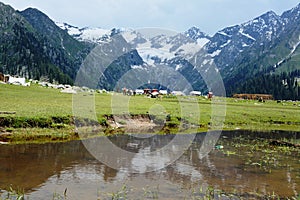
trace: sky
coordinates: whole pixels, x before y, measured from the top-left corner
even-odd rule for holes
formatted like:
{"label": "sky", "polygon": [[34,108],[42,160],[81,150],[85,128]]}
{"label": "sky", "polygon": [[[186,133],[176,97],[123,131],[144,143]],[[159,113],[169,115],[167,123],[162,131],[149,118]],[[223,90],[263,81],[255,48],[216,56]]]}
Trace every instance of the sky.
{"label": "sky", "polygon": [[29,7],[37,8],[49,16],[53,21],[60,22],[64,22],[79,27],[98,27],[107,29],[111,29],[115,27],[120,28],[130,28],[134,29],[145,28],[160,28],[172,30],[178,32],[182,32],[187,30],[193,26],[197,27],[207,34],[212,35],[218,31],[226,27],[246,22],[268,11],[272,10],[280,16],[283,12],[296,6],[300,3],[299,0],[86,0],[82,1],[66,0],[0,0],[2,2],[10,5],[17,10],[23,10]]}

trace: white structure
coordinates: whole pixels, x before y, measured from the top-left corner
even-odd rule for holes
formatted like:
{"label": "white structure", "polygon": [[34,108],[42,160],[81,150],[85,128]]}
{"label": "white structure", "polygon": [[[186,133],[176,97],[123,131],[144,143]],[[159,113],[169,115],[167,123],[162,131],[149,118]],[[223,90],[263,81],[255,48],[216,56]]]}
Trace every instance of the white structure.
{"label": "white structure", "polygon": [[159,92],[155,92],[157,91],[153,92],[150,94],[153,96],[158,96],[159,94]]}
{"label": "white structure", "polygon": [[184,96],[185,94],[181,91],[172,91],[171,94],[175,96]]}
{"label": "white structure", "polygon": [[137,95],[141,95],[144,94],[144,90],[140,89],[136,89],[135,92]]}
{"label": "white structure", "polygon": [[[65,85],[59,84],[61,85],[56,85],[56,89],[63,89],[67,88],[67,87],[63,86]],[[70,88],[69,86],[68,89],[69,88]]]}
{"label": "white structure", "polygon": [[192,96],[201,96],[201,92],[199,91],[191,91],[190,94]]}
{"label": "white structure", "polygon": [[168,93],[168,91],[166,90],[160,90],[159,93],[163,95],[167,95]]}
{"label": "white structure", "polygon": [[10,75],[8,82],[9,84],[20,85],[24,86],[28,86],[26,83],[26,82],[25,78],[19,78],[11,77]]}
{"label": "white structure", "polygon": [[62,90],[61,89],[61,93],[75,94],[77,93],[76,90],[75,90],[71,88],[66,88]]}

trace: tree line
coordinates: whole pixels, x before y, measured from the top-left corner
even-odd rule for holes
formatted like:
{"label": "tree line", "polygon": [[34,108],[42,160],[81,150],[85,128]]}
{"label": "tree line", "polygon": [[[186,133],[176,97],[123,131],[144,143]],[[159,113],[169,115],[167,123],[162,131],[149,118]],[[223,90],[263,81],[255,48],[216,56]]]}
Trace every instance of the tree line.
{"label": "tree line", "polygon": [[262,94],[269,94],[273,95],[274,99],[281,100],[300,100],[300,70],[296,70],[289,73],[285,72],[278,74],[266,74],[260,75],[255,78],[249,79],[245,82],[241,84],[231,91],[230,90],[231,94],[235,93],[239,93]]}

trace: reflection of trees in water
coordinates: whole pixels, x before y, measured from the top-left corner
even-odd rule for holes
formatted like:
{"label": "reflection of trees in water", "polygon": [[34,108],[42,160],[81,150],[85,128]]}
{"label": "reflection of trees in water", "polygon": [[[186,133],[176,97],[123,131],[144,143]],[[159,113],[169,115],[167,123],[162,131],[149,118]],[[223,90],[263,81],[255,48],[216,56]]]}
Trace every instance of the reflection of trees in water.
{"label": "reflection of trees in water", "polygon": [[[38,187],[47,181],[51,177],[55,177],[58,181],[64,172],[72,173],[72,178],[77,179],[81,178],[79,173],[87,171],[82,169],[88,168],[92,174],[93,172],[105,182],[119,181],[120,177],[119,174],[126,173],[126,168],[121,172],[104,165],[95,159],[86,149],[80,141],[74,141],[67,143],[37,144],[0,146],[0,188],[6,188],[12,185],[20,188],[24,188],[26,192]],[[277,172],[276,176],[263,172],[257,167],[253,166],[247,170],[243,167],[244,162],[239,155],[227,156],[220,150],[213,150],[208,156],[201,159],[199,157],[199,150],[205,135],[206,134],[198,134],[193,143],[175,163],[159,171],[142,174],[126,174],[130,177],[134,176],[141,180],[165,180],[188,189],[195,188],[200,185],[211,185],[226,191],[231,192],[235,189],[241,192],[252,191],[258,188],[267,192],[270,184],[278,184],[284,190],[289,190],[289,185],[277,181],[281,178],[286,179],[290,171],[286,169]],[[123,149],[138,153],[142,156],[144,148],[153,151],[163,147],[172,140],[173,136],[165,136],[157,135],[147,138],[139,138],[125,135],[111,138],[112,142]],[[244,133],[239,132],[234,134],[231,132],[226,134],[228,140],[232,137],[238,136],[245,134],[252,137],[256,137],[255,133],[250,132]],[[129,165],[132,164],[133,157],[126,157],[121,161]],[[112,159],[116,158],[113,151],[106,154]],[[286,137],[299,138],[299,134],[297,135],[290,133]],[[139,146],[128,146],[129,143],[135,143]],[[273,133],[278,137],[278,133]],[[162,156],[167,156],[167,154],[162,154]],[[297,189],[297,185],[292,187]]]}
{"label": "reflection of trees in water", "polygon": [[[102,174],[104,181],[108,181],[117,176],[118,171],[106,166],[95,160],[93,156],[87,151],[80,141],[76,141],[68,143],[53,143],[37,145],[33,144],[6,146],[1,146],[0,157],[1,161],[0,180],[1,189],[10,185],[10,184],[29,190],[38,186],[45,182],[50,177],[54,175],[59,179],[63,171],[69,170],[75,180],[77,176],[76,169],[72,169],[75,165],[84,166],[93,162],[95,173]],[[150,148],[151,152],[164,147],[174,138],[174,135],[154,135],[148,138],[142,138],[131,136],[122,135],[109,138],[114,144],[123,149],[137,153],[142,151],[143,149]],[[184,153],[180,160],[191,166],[200,166],[194,169],[200,173],[205,170],[213,168],[198,158],[197,153],[193,147]],[[184,181],[188,179],[193,179],[192,174],[190,175],[167,166],[166,174],[169,174],[168,179],[177,182],[180,180]],[[203,139],[204,135],[199,135],[195,141],[199,145]],[[123,161],[130,165],[133,158],[127,157]],[[138,144],[138,148],[133,148],[127,144],[132,143]],[[112,159],[116,157],[113,152],[107,155]],[[156,176],[156,173],[148,173],[147,176],[152,177]]]}
{"label": "reflection of trees in water", "polygon": [[[85,148],[80,141],[73,141],[75,142],[63,143],[33,144],[16,145],[0,146],[0,188],[7,188],[12,185],[14,187],[23,188],[27,192],[41,185],[46,182],[49,177],[56,176],[58,180],[61,176],[61,173],[67,170],[72,171],[74,179],[77,177],[76,170],[71,168],[77,165],[84,166],[92,162],[96,162],[94,159]],[[94,163],[95,171],[99,171],[99,174],[103,174],[104,181],[116,176],[117,172],[100,163]]]}
{"label": "reflection of trees in water", "polygon": [[[89,153],[81,142],[82,141],[72,141],[74,142],[62,143],[32,144],[12,145],[0,147],[0,188],[6,188],[12,185],[20,188],[24,188],[25,191],[29,191],[46,182],[50,177],[54,176],[58,179],[60,178],[62,173],[67,170],[72,173],[72,176],[75,180],[77,176],[75,166],[84,166],[92,163],[95,173],[103,175],[103,181],[108,181],[117,176],[118,171],[100,163]],[[149,147],[151,152],[165,146],[173,139],[174,135],[164,136],[156,135],[148,138],[141,138],[130,136],[122,136],[112,137],[111,141],[121,148],[129,151],[136,152]],[[133,148],[127,145],[130,143],[138,143],[138,148]],[[123,158],[125,162],[130,164],[133,158]],[[115,158],[113,152],[106,155],[113,159]]]}

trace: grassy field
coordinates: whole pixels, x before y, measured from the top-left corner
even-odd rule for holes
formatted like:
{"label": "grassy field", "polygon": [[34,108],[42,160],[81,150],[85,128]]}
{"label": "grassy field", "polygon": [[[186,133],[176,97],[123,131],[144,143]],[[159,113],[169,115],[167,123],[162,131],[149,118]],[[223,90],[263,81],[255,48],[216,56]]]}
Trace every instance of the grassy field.
{"label": "grassy field", "polygon": [[[104,115],[131,113],[129,114],[149,114],[164,119],[169,116],[171,122],[179,124],[181,118],[191,123],[202,127],[197,131],[205,131],[210,128],[212,124],[211,119],[213,110],[213,117],[221,115],[221,123],[223,114],[225,119],[223,128],[227,130],[241,129],[256,130],[283,130],[300,131],[300,102],[285,102],[269,101],[262,103],[252,100],[240,100],[229,98],[215,98],[212,102],[203,97],[166,97],[154,99],[141,96],[128,97],[121,94],[97,94],[93,95],[86,93],[73,95],[61,93],[60,90],[49,88],[43,88],[37,85],[26,87],[0,84],[0,111],[17,112],[14,114],[0,114],[0,118],[20,119],[19,124],[22,120],[37,119],[41,119],[46,120],[73,116],[92,117],[97,116],[97,119],[101,121]],[[22,129],[22,125],[19,127],[15,127],[14,132],[26,133],[28,136],[30,131],[27,127]],[[60,132],[71,132],[75,129],[71,126],[60,127]],[[52,135],[57,132],[55,125],[52,131],[45,131],[48,135]],[[36,127],[31,127],[37,129],[34,133],[42,132]],[[5,129],[12,127],[1,127]]]}

